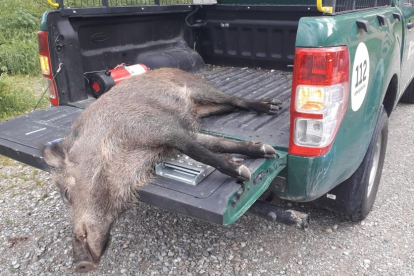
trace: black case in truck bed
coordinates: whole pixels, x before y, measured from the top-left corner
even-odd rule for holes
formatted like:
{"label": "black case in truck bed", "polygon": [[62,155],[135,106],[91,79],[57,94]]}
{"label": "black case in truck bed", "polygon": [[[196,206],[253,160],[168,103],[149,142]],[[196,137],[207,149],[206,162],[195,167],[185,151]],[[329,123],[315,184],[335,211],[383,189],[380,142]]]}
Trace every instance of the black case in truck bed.
{"label": "black case in truck bed", "polygon": [[[255,113],[250,113],[246,111],[238,111],[227,115],[215,116],[203,119],[202,124],[203,131],[240,139],[262,141],[278,147],[288,148],[290,91],[292,74],[288,71],[208,66],[206,71],[201,74],[207,81],[226,93],[247,98],[270,98],[277,97],[283,101],[282,110],[277,116],[259,116]],[[157,176],[153,183],[143,188],[140,193],[140,200],[155,206],[219,224],[230,224],[247,210],[236,209],[232,212],[228,210],[228,201],[244,200],[241,194],[245,192],[247,201],[252,196],[260,196],[267,188],[271,181],[284,167],[286,163],[286,153],[278,150],[278,158],[272,160],[256,159],[246,159],[244,163],[252,172],[254,187],[243,187],[234,179],[215,171],[195,187],[178,181]],[[71,106],[62,106],[34,112],[5,122],[0,125],[0,154],[4,155],[38,168],[48,171],[48,167],[44,162],[42,156],[42,150],[46,143],[51,142],[64,137],[69,133],[71,124],[81,114],[83,102],[78,102],[79,107]],[[94,100],[87,100],[83,103],[90,104]],[[237,199],[231,197],[239,192]]]}

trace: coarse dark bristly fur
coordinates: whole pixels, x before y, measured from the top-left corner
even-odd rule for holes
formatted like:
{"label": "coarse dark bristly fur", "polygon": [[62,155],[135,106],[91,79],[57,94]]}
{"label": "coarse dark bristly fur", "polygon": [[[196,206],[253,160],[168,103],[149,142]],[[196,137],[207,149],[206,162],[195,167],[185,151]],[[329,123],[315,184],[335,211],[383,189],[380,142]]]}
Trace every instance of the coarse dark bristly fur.
{"label": "coarse dark bristly fur", "polygon": [[111,227],[114,221],[121,212],[131,207],[135,202],[138,189],[147,184],[152,175],[155,164],[163,159],[179,151],[194,159],[214,167],[223,173],[243,181],[250,180],[250,172],[242,163],[242,159],[233,158],[227,153],[237,153],[259,158],[273,158],[277,155],[273,147],[257,142],[238,142],[199,133],[199,118],[230,112],[236,109],[247,109],[262,114],[276,114],[281,102],[273,99],[247,100],[226,95],[206,83],[202,78],[180,70],[164,68],[129,78],[113,88],[88,107],[74,122],[70,135],[61,142],[44,149],[44,159],[52,169],[52,178],[61,191],[63,200],[67,203],[73,227],[72,241],[77,273],[97,269],[99,261],[107,246]]}

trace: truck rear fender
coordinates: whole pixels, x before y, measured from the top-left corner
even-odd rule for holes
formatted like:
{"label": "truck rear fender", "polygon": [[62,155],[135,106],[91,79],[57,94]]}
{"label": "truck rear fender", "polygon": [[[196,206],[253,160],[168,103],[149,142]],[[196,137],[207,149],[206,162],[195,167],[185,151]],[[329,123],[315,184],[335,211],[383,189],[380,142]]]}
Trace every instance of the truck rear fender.
{"label": "truck rear fender", "polygon": [[[348,178],[354,173],[362,161],[373,133],[380,106],[385,103],[388,112],[393,109],[396,103],[394,91],[398,81],[401,59],[402,23],[392,17],[394,13],[399,11],[395,8],[385,8],[332,16],[314,17],[308,17],[300,19],[296,43],[296,47],[331,47],[344,45],[348,47],[350,56],[350,86],[356,74],[355,67],[357,61],[357,52],[360,45],[368,51],[369,67],[369,73],[366,93],[359,105],[351,104],[356,101],[353,94],[352,86],[350,89],[348,107],[345,115],[329,153],[321,157],[308,158],[290,155],[288,159],[288,179],[286,191],[278,196],[297,201],[311,201],[323,195]],[[368,22],[368,33],[357,27],[357,20],[364,20]],[[385,16],[386,20],[385,25],[380,25],[377,14]]]}

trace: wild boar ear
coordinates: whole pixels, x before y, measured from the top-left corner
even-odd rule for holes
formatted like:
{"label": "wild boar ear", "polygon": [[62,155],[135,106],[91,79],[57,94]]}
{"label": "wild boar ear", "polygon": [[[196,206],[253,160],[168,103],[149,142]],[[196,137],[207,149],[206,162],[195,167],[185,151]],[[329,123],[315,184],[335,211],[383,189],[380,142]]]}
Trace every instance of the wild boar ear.
{"label": "wild boar ear", "polygon": [[58,142],[60,143],[54,143],[45,147],[43,151],[43,157],[45,161],[50,167],[55,168],[59,168],[63,167],[67,158],[67,152],[65,148],[63,147],[62,142]]}

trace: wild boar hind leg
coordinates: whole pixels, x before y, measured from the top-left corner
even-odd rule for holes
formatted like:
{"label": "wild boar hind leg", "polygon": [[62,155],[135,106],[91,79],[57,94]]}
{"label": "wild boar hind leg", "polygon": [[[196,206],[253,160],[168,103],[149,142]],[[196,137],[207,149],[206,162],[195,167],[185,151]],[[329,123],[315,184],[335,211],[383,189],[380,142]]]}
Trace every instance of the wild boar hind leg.
{"label": "wild boar hind leg", "polygon": [[242,181],[249,181],[251,177],[251,174],[248,168],[242,164],[243,159],[235,158],[230,155],[226,154],[219,154],[212,151],[205,147],[196,139],[187,133],[176,134],[176,135],[173,139],[169,140],[168,145],[187,155],[192,158],[200,162],[211,166],[215,168],[221,172],[225,174],[233,177]]}

